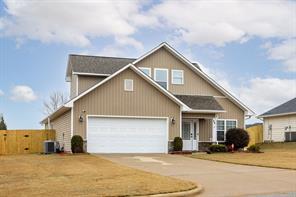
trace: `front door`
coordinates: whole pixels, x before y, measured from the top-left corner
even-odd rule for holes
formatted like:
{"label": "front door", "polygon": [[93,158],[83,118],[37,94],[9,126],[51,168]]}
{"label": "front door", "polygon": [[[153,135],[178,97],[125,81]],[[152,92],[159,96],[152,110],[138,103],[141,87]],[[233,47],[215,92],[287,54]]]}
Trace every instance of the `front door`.
{"label": "front door", "polygon": [[198,130],[199,130],[198,120],[184,120],[182,123],[182,132],[183,146],[183,150],[195,151],[198,150],[198,143],[199,134]]}

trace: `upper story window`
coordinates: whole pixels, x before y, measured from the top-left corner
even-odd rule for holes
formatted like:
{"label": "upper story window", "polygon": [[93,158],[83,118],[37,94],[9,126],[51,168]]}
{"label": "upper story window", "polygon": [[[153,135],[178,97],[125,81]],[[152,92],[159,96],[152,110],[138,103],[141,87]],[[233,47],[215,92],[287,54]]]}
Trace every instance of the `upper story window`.
{"label": "upper story window", "polygon": [[225,141],[225,137],[227,130],[231,129],[232,128],[236,128],[237,126],[237,120],[217,120],[217,141]]}
{"label": "upper story window", "polygon": [[125,79],[124,82],[124,90],[127,91],[133,91],[133,80],[131,79]]}
{"label": "upper story window", "polygon": [[147,75],[151,77],[151,68],[145,67],[139,67],[139,69]]}
{"label": "upper story window", "polygon": [[168,89],[168,69],[164,69],[156,68],[154,70],[154,79],[158,84],[167,89]]}
{"label": "upper story window", "polygon": [[184,84],[184,71],[182,70],[172,70],[172,84],[178,84],[176,85]]}

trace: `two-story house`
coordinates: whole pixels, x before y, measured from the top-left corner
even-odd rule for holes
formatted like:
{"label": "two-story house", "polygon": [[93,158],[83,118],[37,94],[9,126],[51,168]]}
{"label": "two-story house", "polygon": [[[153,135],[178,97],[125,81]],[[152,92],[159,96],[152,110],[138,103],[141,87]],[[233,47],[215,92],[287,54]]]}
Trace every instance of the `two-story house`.
{"label": "two-story house", "polygon": [[230,128],[236,127],[245,128],[245,118],[253,113],[250,109],[202,71],[198,64],[191,62],[166,43],[163,43],[137,59],[78,55],[70,55],[67,68],[66,81],[70,82],[71,97],[69,101],[42,121],[46,128],[51,128],[56,130],[57,139],[67,152],[71,150],[70,143],[71,135],[81,135],[85,141],[88,152],[95,153],[167,153],[174,138],[178,136],[183,139],[183,149],[195,151],[207,144],[225,141],[225,132]]}

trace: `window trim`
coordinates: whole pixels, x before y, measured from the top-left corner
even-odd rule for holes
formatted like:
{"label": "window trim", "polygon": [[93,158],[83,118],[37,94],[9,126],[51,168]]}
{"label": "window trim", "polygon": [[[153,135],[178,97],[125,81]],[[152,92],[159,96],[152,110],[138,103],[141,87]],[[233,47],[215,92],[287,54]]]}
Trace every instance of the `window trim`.
{"label": "window trim", "polygon": [[[172,69],[171,72],[171,83],[175,85],[184,85],[184,70],[176,69]],[[174,73],[173,75],[174,71],[178,71],[182,73],[182,83],[174,83],[173,81],[174,77]]]}
{"label": "window trim", "polygon": [[[133,80],[134,79],[124,79],[124,91],[126,91],[130,92],[134,91]],[[127,83],[126,85],[127,81],[131,81],[131,87],[129,90],[127,87]]]}
{"label": "window trim", "polygon": [[217,142],[225,142],[226,138],[226,130],[227,132],[226,127],[226,122],[229,121],[235,121],[235,127],[236,129],[238,125],[237,124],[238,120],[236,119],[217,119],[217,121],[224,121],[224,141],[219,141],[218,138],[217,131],[221,131],[223,130],[218,130],[218,124],[216,127]]}
{"label": "window trim", "polygon": [[169,69],[161,68],[154,68],[154,74],[153,78],[155,82],[164,82],[162,81],[157,81],[156,78],[156,71],[166,71],[167,75],[167,82],[166,80],[167,84],[166,90],[169,90]]}
{"label": "window trim", "polygon": [[151,68],[149,67],[137,67],[145,74],[141,69],[148,69],[149,71],[149,72],[148,76],[151,77],[152,77]]}

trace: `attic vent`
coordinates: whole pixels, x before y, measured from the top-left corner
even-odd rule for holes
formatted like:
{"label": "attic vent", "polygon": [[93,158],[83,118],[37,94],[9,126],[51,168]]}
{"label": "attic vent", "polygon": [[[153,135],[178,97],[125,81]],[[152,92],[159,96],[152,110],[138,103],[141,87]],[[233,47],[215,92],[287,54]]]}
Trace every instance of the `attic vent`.
{"label": "attic vent", "polygon": [[124,82],[124,90],[127,91],[133,91],[133,80],[131,79],[125,79]]}

